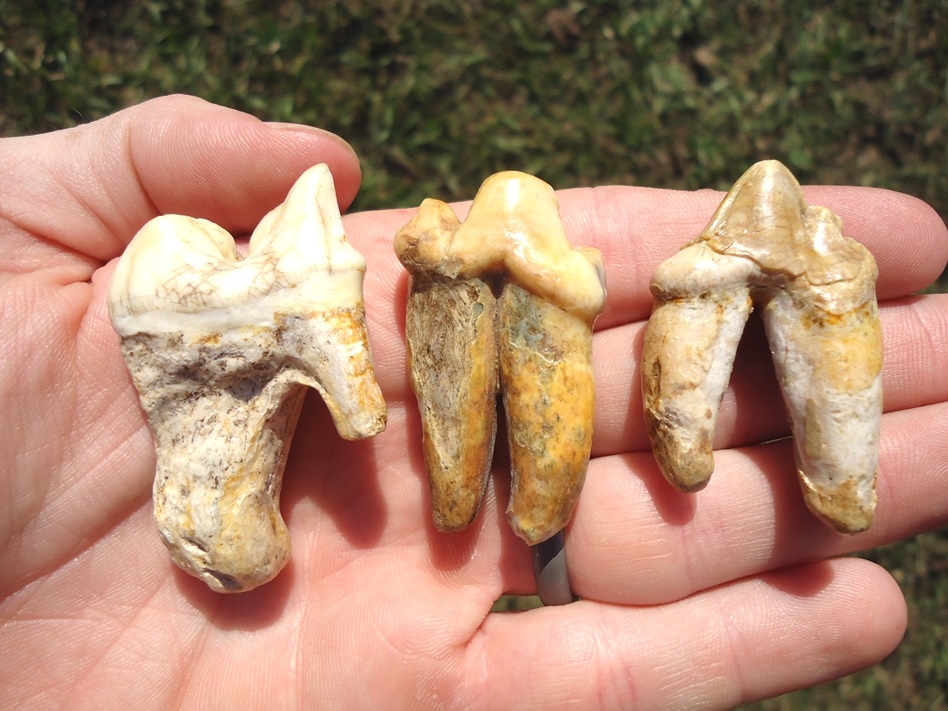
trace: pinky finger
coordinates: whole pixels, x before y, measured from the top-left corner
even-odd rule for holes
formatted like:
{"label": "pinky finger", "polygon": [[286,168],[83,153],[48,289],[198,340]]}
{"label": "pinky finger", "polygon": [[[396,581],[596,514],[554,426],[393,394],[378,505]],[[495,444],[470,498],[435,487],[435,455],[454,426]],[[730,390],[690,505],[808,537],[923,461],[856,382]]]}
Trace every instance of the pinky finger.
{"label": "pinky finger", "polygon": [[796,566],[711,589],[672,604],[649,607],[625,607],[585,601],[558,608],[544,608],[516,614],[500,614],[489,616],[468,652],[476,657],[467,668],[480,670],[479,678],[467,680],[465,707],[507,708],[660,709],[685,708],[722,709],[821,683],[870,666],[885,657],[899,643],[906,626],[906,609],[899,587],[883,569],[862,559],[842,559]]}

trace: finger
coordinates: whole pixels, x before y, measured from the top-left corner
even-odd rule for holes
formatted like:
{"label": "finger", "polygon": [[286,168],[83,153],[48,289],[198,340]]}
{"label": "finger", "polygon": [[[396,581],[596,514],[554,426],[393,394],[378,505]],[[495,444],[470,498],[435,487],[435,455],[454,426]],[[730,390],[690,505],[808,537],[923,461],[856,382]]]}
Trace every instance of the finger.
{"label": "finger", "polygon": [[491,615],[470,647],[470,669],[476,669],[465,690],[485,705],[551,709],[581,707],[601,709],[732,708],[738,704],[817,684],[878,662],[898,644],[906,625],[906,613],[900,589],[885,571],[865,560],[849,559],[807,565],[732,583],[667,606],[631,609],[587,602],[517,614]]}
{"label": "finger", "polygon": [[[889,412],[948,400],[948,381],[943,374],[948,371],[948,295],[927,295],[882,303],[880,313],[884,337],[883,379],[884,407]],[[594,429],[593,456],[600,456],[624,452],[647,451],[649,447],[642,411],[640,364],[644,324],[638,323],[598,332],[594,340],[594,364],[597,402]],[[728,387],[724,394],[719,411],[714,446],[717,450],[789,435],[789,426],[774,372],[769,349],[759,320],[752,317],[744,334]]]}
{"label": "finger", "polygon": [[315,128],[283,124],[266,124],[249,115],[186,96],[171,96],[149,101],[85,126],[44,135],[4,140],[0,145],[0,157],[6,169],[0,177],[0,191],[4,196],[4,214],[23,232],[43,236],[69,249],[104,260],[117,256],[138,229],[149,219],[159,214],[176,213],[209,219],[236,233],[250,232],[264,214],[283,200],[289,188],[304,170],[321,161],[330,164],[341,208],[349,205],[359,187],[360,173],[357,156],[341,138]]}
{"label": "finger", "polygon": [[696,494],[682,494],[666,483],[648,452],[596,459],[592,462],[568,538],[567,552],[574,589],[582,598],[637,604],[665,603],[734,579],[801,562],[872,548],[942,526],[948,521],[948,490],[944,485],[948,460],[948,402],[883,415],[876,520],[867,532],[854,536],[841,536],[829,530],[807,510],[797,483],[792,447],[789,441],[715,452],[717,469],[707,488]]}

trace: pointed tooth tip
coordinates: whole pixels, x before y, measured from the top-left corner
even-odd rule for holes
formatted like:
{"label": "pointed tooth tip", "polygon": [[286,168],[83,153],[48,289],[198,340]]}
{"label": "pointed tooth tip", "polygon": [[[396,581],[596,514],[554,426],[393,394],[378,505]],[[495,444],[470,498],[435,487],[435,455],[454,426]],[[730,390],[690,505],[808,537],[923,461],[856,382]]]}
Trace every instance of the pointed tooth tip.
{"label": "pointed tooth tip", "polygon": [[554,194],[555,190],[549,183],[533,175],[520,171],[508,170],[510,171],[503,171],[493,174],[483,181],[479,189],[478,194],[482,191],[501,190],[506,191],[509,185],[515,184],[529,188],[542,193]]}
{"label": "pointed tooth tip", "polygon": [[750,181],[765,181],[769,184],[784,186],[788,185],[799,190],[799,183],[791,171],[781,161],[774,159],[767,159],[752,164],[740,177],[733,186],[741,186]]}
{"label": "pointed tooth tip", "polygon": [[807,206],[799,183],[790,170],[778,160],[765,160],[754,164],[747,169],[730,188],[725,199],[719,207],[718,212],[712,220],[712,224],[723,221],[723,217],[736,209],[758,209],[761,202],[770,203],[791,214],[799,213],[801,217]]}
{"label": "pointed tooth tip", "polygon": [[335,197],[335,188],[333,176],[327,164],[319,163],[303,171],[288,191],[286,201],[290,201],[292,195],[295,198],[301,197],[310,201],[312,195],[319,191],[330,190]]}

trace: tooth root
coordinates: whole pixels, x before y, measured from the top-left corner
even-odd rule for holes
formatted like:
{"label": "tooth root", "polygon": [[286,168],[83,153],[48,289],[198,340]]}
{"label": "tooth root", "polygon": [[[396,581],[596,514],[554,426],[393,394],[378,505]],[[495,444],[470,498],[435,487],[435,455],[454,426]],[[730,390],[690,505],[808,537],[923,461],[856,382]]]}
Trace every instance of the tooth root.
{"label": "tooth root", "polygon": [[[719,406],[730,376],[741,335],[752,306],[749,287],[732,286],[711,295],[707,293],[691,296],[659,294],[647,327],[643,349],[643,401],[645,420],[655,458],[666,479],[680,490],[688,492],[699,490],[706,485],[714,469],[712,447]],[[679,261],[692,263],[695,251],[679,252]],[[738,260],[733,266],[736,272],[743,272],[744,260]]]}
{"label": "tooth root", "polygon": [[434,523],[440,531],[458,531],[468,526],[476,516],[486,488],[496,433],[496,399],[498,383],[494,323],[496,304],[490,286],[479,278],[443,283],[414,279],[408,301],[406,329],[412,383],[420,408],[423,431],[423,447],[430,488]]}
{"label": "tooth root", "polygon": [[374,436],[386,428],[387,410],[381,390],[375,378],[363,303],[359,302],[327,312],[313,312],[305,316],[294,315],[280,320],[278,332],[284,341],[291,341],[289,358],[299,360],[299,382],[317,390],[325,403],[339,435],[346,440],[360,440]]}
{"label": "tooth root", "polygon": [[513,530],[530,545],[546,540],[564,527],[571,516],[583,484],[590,454],[594,411],[594,382],[591,358],[592,330],[587,322],[515,285],[509,284],[504,287],[499,303],[498,341],[501,379],[511,461],[512,489],[507,514]]}
{"label": "tooth root", "polygon": [[863,262],[865,272],[859,294],[851,281],[824,285],[818,298],[809,284],[802,294],[795,288],[771,294],[762,312],[774,359],[775,367],[793,429],[798,475],[807,505],[814,514],[840,533],[856,533],[870,528],[876,504],[875,484],[878,460],[879,429],[883,403],[881,382],[882,336],[876,303],[871,287],[875,279],[875,267],[871,257]]}
{"label": "tooth root", "polygon": [[[817,516],[839,532],[854,533],[870,527],[876,502],[875,483],[882,402],[881,382],[882,340],[875,295],[876,265],[868,249],[842,235],[840,219],[826,208],[806,206],[799,184],[784,166],[773,160],[753,165],[734,185],[699,238],[657,268],[652,284],[657,304],[647,329],[643,359],[643,400],[656,457],[666,476],[683,489],[700,488],[714,466],[709,450],[717,404],[733,363],[733,349],[746,316],[747,293],[763,307],[763,319],[794,434],[798,473],[807,504]],[[716,371],[716,386],[708,387],[705,375]]]}
{"label": "tooth root", "polygon": [[131,242],[115,271],[107,296],[110,315],[156,443],[156,471],[154,489],[155,516],[161,536],[176,563],[220,592],[240,592],[269,581],[282,569],[289,555],[289,538],[278,508],[282,476],[307,385],[321,390],[341,434],[351,439],[371,436],[385,427],[385,405],[374,377],[366,334],[361,289],[364,259],[344,240],[329,169],[321,165],[304,173],[284,204],[266,217],[252,237],[250,255],[240,260],[230,234],[210,222],[179,216],[163,216],[149,222]]}
{"label": "tooth root", "polygon": [[882,406],[881,371],[881,335],[874,303],[840,317],[827,332],[825,325],[813,320],[813,314],[792,304],[789,298],[777,297],[768,302],[764,315],[769,338],[774,347],[776,369],[793,428],[798,474],[805,499],[812,512],[839,532],[854,533],[865,530],[871,525],[876,502],[875,483],[878,456],[879,422]]}
{"label": "tooth root", "polygon": [[221,593],[248,590],[271,579],[284,567],[290,552],[289,536],[279,511],[279,495],[289,447],[306,389],[277,373],[274,367],[261,372],[257,363],[235,354],[227,356],[226,371],[222,371],[221,347],[234,353],[241,344],[231,337],[211,346],[182,340],[174,334],[136,334],[123,340],[123,350],[154,435],[157,456],[154,489],[155,516],[160,534],[176,563]]}

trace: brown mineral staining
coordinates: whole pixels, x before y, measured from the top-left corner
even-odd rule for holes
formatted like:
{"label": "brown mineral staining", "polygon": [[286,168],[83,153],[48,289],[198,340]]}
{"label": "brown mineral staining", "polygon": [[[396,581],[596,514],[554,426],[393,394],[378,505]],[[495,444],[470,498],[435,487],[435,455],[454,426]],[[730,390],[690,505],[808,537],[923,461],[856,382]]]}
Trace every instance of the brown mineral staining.
{"label": "brown mineral staining", "polygon": [[508,172],[492,176],[482,185],[463,224],[445,203],[426,199],[413,219],[396,233],[395,251],[412,277],[407,322],[411,377],[422,416],[424,449],[436,527],[449,532],[462,529],[474,520],[486,486],[496,429],[496,394],[503,393],[513,480],[508,516],[516,534],[532,545],[549,538],[566,525],[575,506],[584,479],[591,446],[594,392],[591,362],[591,328],[605,302],[602,260],[597,250],[571,247],[563,229],[553,188],[538,179],[522,173]]}
{"label": "brown mineral staining", "polygon": [[410,294],[406,327],[412,384],[422,410],[424,455],[427,464],[435,525],[442,531],[458,531],[468,526],[475,518],[486,486],[496,433],[497,360],[483,355],[496,352],[494,320],[496,300],[488,283],[476,278],[443,283],[418,282]]}
{"label": "brown mineral staining", "polygon": [[241,260],[228,233],[210,222],[181,216],[162,216],[147,223],[131,242],[116,269],[108,293],[110,315],[155,440],[157,458],[154,488],[155,516],[161,536],[176,563],[218,592],[243,592],[271,580],[284,566],[290,553],[289,536],[278,507],[282,476],[307,386],[320,391],[341,437],[352,439],[370,437],[385,429],[386,409],[371,363],[362,298],[363,257],[345,240],[329,169],[322,164],[303,174],[283,204],[266,216],[251,238],[249,255]]}
{"label": "brown mineral staining", "polygon": [[645,417],[657,462],[670,482],[688,492],[704,487],[713,470],[712,442],[717,410],[731,371],[740,335],[754,303],[760,307],[794,436],[798,474],[807,504],[815,514],[839,532],[854,533],[870,527],[876,502],[875,489],[881,404],[882,338],[874,290],[877,271],[872,255],[861,245],[842,235],[840,219],[825,207],[807,207],[798,183],[781,163],[769,160],[752,166],[733,186],[702,235],[656,269],[651,289],[657,301],[647,328],[643,353],[643,393]]}

